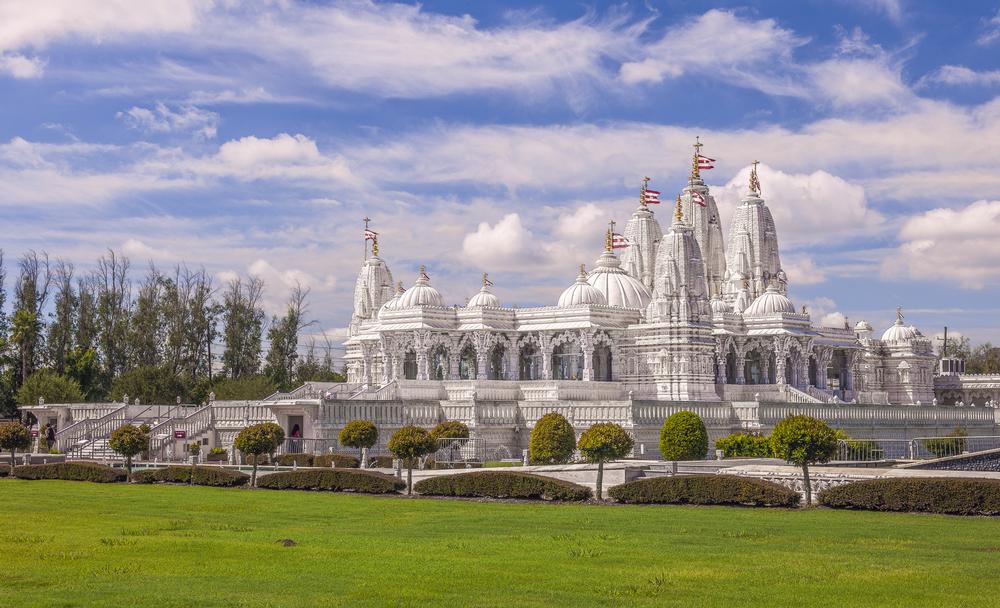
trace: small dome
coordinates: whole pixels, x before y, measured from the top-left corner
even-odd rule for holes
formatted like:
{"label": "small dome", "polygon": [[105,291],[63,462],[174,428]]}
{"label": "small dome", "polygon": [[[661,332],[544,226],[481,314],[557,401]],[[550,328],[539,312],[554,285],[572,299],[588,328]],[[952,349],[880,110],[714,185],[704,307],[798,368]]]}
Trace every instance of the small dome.
{"label": "small dome", "polygon": [[561,295],[558,301],[558,307],[568,307],[580,305],[607,305],[607,300],[603,293],[589,283],[585,268],[581,264],[580,272],[575,283],[566,289]]}
{"label": "small dome", "polygon": [[399,282],[395,294],[380,307],[377,314],[377,318],[381,318],[383,312],[389,310],[394,310],[398,308],[398,304],[401,297],[405,291],[401,282]]}
{"label": "small dome", "polygon": [[401,295],[395,307],[397,309],[421,306],[428,306],[445,307],[444,301],[440,293],[430,285],[430,280],[427,274],[424,266],[421,266],[419,276],[413,287]]}
{"label": "small dome", "polygon": [[482,279],[482,287],[480,291],[472,297],[468,303],[468,307],[478,307],[501,308],[501,303],[498,297],[488,289],[493,283],[488,279],[488,275],[484,272]]}
{"label": "small dome", "polygon": [[755,300],[750,305],[744,312],[745,317],[762,317],[775,314],[788,313],[795,313],[795,308],[791,301],[777,290],[778,289],[771,284],[764,293]]}
{"label": "small dome", "polygon": [[854,329],[855,333],[869,333],[873,332],[873,328],[870,323],[865,320],[860,320],[856,325]]}
{"label": "small dome", "polygon": [[723,314],[732,312],[733,310],[732,306],[726,302],[716,295],[712,299],[710,303],[712,312],[714,314]]}
{"label": "small dome", "polygon": [[906,342],[916,338],[920,335],[914,326],[906,326],[903,321],[902,309],[897,307],[897,321],[882,334],[882,341],[889,342]]}
{"label": "small dome", "polygon": [[603,294],[607,304],[611,306],[636,309],[646,308],[651,299],[651,295],[643,283],[630,275],[621,267],[618,257],[612,251],[605,251],[597,261],[597,265],[587,278],[587,282]]}

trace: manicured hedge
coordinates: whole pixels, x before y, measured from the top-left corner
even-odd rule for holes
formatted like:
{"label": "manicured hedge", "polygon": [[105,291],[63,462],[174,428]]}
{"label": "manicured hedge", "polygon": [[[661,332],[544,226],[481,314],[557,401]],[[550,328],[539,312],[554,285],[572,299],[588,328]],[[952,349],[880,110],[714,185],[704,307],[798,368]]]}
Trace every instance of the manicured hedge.
{"label": "manicured hedge", "polygon": [[405,488],[405,484],[392,476],[370,471],[350,469],[306,469],[295,471],[287,471],[269,474],[260,477],[257,483],[258,487],[272,489],[290,489],[328,491],[341,491],[380,494],[395,493]]}
{"label": "manicured hedge", "polygon": [[1000,515],[1000,480],[965,478],[896,478],[864,480],[831,488],[819,493],[820,504],[834,508],[887,511],[920,512],[963,515]]}
{"label": "manicured hedge", "polygon": [[528,473],[497,471],[478,471],[453,475],[429,477],[414,484],[414,490],[423,495],[496,498],[501,499],[536,499],[560,501],[582,501],[591,497],[592,493],[589,488],[570,482]]}
{"label": "manicured hedge", "polygon": [[56,463],[17,466],[13,470],[13,475],[18,478],[31,480],[42,479],[57,479],[77,481],[88,481],[101,483],[122,482],[126,480],[127,476],[124,470],[116,469],[92,462],[64,462]]}
{"label": "manicured hedge", "polygon": [[313,466],[314,460],[314,455],[305,453],[288,453],[277,456],[276,460],[278,465],[283,466],[291,466],[296,465],[300,467],[308,467]]}
{"label": "manicured hedge", "polygon": [[715,449],[723,450],[725,458],[755,457],[766,458],[773,456],[769,436],[748,434],[739,432],[717,439],[715,443]]}
{"label": "manicured hedge", "polygon": [[358,468],[360,465],[360,460],[356,457],[348,455],[338,454],[322,454],[324,455],[315,456],[314,461],[312,466],[318,467],[351,468]]}
{"label": "manicured hedge", "polygon": [[5,477],[9,475],[10,473],[10,466],[5,464],[0,464],[0,477]]}
{"label": "manicured hedge", "polygon": [[[215,467],[195,467],[193,485],[221,487],[236,487],[246,485],[250,476],[238,471]],[[191,466],[169,466],[165,468],[151,469],[134,472],[132,480],[136,483],[154,483],[159,482],[168,483],[187,484],[191,482]]]}
{"label": "manicured hedge", "polygon": [[625,483],[611,488],[607,493],[619,502],[634,504],[679,504],[763,506],[792,507],[798,505],[800,497],[797,492],[768,481],[728,475],[709,475],[705,476],[679,476],[647,478]]}

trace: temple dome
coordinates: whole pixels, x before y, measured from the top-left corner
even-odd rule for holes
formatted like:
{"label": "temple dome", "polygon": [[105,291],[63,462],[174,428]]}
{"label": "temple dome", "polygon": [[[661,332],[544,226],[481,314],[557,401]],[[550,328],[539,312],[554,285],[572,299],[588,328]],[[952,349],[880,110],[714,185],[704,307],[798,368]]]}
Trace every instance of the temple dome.
{"label": "temple dome", "polygon": [[602,293],[608,305],[612,306],[635,309],[645,308],[651,300],[651,295],[643,283],[630,275],[623,269],[617,256],[612,251],[605,251],[596,262],[596,266],[587,278],[587,282]]}
{"label": "temple dome", "polygon": [[901,308],[897,306],[897,318],[894,324],[887,329],[882,335],[882,341],[889,342],[907,342],[921,336],[920,332],[912,325],[908,326],[904,324],[904,319]]}
{"label": "temple dome", "polygon": [[470,299],[467,306],[470,307],[480,307],[499,308],[502,306],[498,297],[489,290],[490,283],[486,274],[484,272],[483,277],[483,284],[481,290]]}
{"label": "temple dome", "polygon": [[779,292],[775,286],[770,285],[764,293],[752,302],[748,308],[743,313],[745,317],[762,317],[775,314],[788,313],[795,313],[795,308],[791,300]]}
{"label": "temple dome", "polygon": [[561,295],[558,301],[558,307],[570,307],[580,305],[607,305],[607,299],[601,291],[589,283],[587,275],[583,266],[581,265],[580,273],[577,278],[576,282],[566,289]]}
{"label": "temple dome", "polygon": [[710,304],[713,314],[723,314],[732,312],[733,310],[732,306],[717,296],[714,296],[711,301]]}
{"label": "temple dome", "polygon": [[424,266],[421,266],[419,276],[415,283],[411,288],[401,295],[395,307],[397,309],[422,306],[430,306],[443,307],[445,306],[443,298],[439,292],[430,285],[430,280],[427,274]]}

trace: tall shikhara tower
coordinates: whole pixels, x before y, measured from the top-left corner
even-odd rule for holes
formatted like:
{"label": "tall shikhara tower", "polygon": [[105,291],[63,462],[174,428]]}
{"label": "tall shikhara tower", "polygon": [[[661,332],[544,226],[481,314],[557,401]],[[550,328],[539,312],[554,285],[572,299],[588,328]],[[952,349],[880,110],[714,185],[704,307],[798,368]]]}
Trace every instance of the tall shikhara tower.
{"label": "tall shikhara tower", "polygon": [[774,220],[761,195],[761,188],[756,169],[756,160],[750,176],[749,191],[735,211],[732,220],[728,244],[727,266],[724,299],[733,304],[742,292],[750,303],[761,295],[772,285],[782,294],[787,294],[787,278],[780,264],[778,241]]}
{"label": "tall shikhara tower", "polygon": [[621,257],[621,266],[632,276],[642,282],[645,287],[652,291],[656,271],[655,262],[660,241],[663,237],[662,229],[647,204],[648,200],[647,191],[648,178],[644,178],[640,194],[639,205],[626,225],[624,235],[628,245]]}
{"label": "tall shikhara tower", "polygon": [[721,295],[724,291],[726,264],[725,246],[718,207],[700,174],[699,164],[700,148],[704,145],[696,141],[689,184],[684,188],[681,197],[685,222],[692,227],[695,238],[699,244],[705,269],[705,275],[710,296]]}

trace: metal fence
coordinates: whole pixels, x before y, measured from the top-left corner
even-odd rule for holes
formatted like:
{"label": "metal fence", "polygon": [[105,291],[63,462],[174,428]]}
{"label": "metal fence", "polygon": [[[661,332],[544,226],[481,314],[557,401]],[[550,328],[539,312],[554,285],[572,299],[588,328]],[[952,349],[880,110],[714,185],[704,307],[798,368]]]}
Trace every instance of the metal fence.
{"label": "metal fence", "polygon": [[910,439],[858,439],[840,440],[835,460],[842,462],[873,462],[889,460],[922,460],[939,458],[993,449],[1000,449],[1000,436],[974,436],[952,437],[925,437]]}

